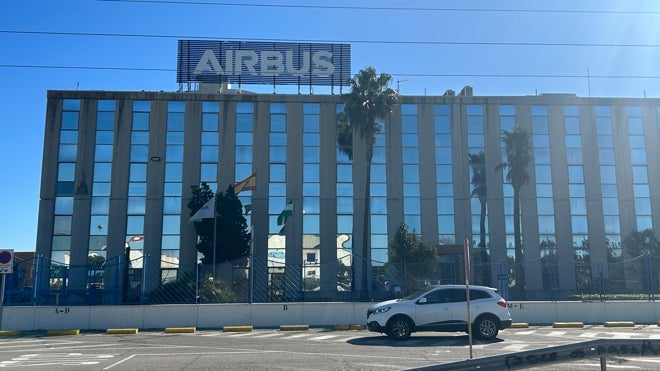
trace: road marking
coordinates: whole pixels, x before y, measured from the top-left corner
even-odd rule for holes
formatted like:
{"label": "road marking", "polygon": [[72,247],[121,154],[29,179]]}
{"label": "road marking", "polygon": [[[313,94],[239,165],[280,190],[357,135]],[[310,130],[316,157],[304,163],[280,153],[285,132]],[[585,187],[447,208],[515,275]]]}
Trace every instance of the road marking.
{"label": "road marking", "polygon": [[334,338],[338,336],[336,335],[326,335],[322,336],[319,336],[308,339],[309,340],[324,340]]}
{"label": "road marking", "polygon": [[546,334],[549,336],[557,336],[561,337],[565,335],[566,335],[567,332],[565,331],[551,331]]}
{"label": "road marking", "polygon": [[101,362],[114,357],[114,355],[87,355],[79,353],[47,353],[43,354],[28,354],[15,357],[8,361],[4,361],[0,362],[0,367],[22,366],[25,367],[29,366],[33,367],[38,366],[65,365],[93,365],[101,363]]}
{"label": "road marking", "polygon": [[[615,365],[608,363],[607,364],[607,369],[640,369],[642,368],[636,366],[622,365]],[[597,363],[580,363],[579,366],[582,367],[594,367],[600,369],[601,369],[601,367],[600,363],[596,364]]]}
{"label": "road marking", "polygon": [[529,344],[523,343],[520,344],[513,344],[507,345],[501,348],[499,348],[503,351],[520,351],[527,348]]}
{"label": "road marking", "polygon": [[527,330],[523,331],[510,331],[506,332],[509,333],[519,335],[531,335],[536,333],[536,330]]}
{"label": "road marking", "polygon": [[294,339],[298,338],[307,337],[311,335],[307,333],[303,333],[305,334],[299,334],[287,336],[280,338],[283,339]]}
{"label": "road marking", "polygon": [[256,335],[253,337],[258,338],[266,338],[270,337],[281,336],[281,334],[279,333],[271,333],[269,334]]}

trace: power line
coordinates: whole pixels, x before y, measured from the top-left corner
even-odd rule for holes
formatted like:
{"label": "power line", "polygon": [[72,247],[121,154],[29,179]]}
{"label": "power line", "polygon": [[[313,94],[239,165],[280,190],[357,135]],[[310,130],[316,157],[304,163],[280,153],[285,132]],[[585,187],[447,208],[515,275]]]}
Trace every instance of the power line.
{"label": "power line", "polygon": [[532,46],[555,47],[623,47],[646,48],[659,48],[660,44],[639,44],[629,43],[625,44],[603,43],[535,42],[482,42],[452,41],[403,41],[381,40],[340,40],[318,39],[277,39],[255,38],[216,37],[169,34],[136,34],[114,33],[82,32],[44,31],[14,30],[0,30],[0,33],[9,34],[39,35],[62,36],[118,37],[135,38],[185,39],[217,39],[237,41],[276,42],[339,43],[367,44],[416,45],[454,45],[477,46],[523,46],[527,47]]}
{"label": "power line", "polygon": [[176,69],[166,68],[159,68],[137,67],[118,67],[96,66],[79,66],[45,65],[33,65],[11,64],[0,64],[0,68],[15,68],[38,69],[68,69],[91,70],[104,70],[127,71],[136,71],[159,72],[176,72]]}
{"label": "power line", "polygon": [[[584,78],[588,75],[574,74],[501,74],[460,74],[406,73],[390,73],[390,75],[405,77],[462,77],[485,78],[547,78],[551,79],[564,78]],[[170,68],[131,67],[95,66],[75,66],[53,65],[38,65],[16,64],[0,64],[0,68],[15,68],[38,69],[69,69],[92,70],[136,71],[137,72],[176,72],[176,69]],[[605,79],[660,79],[660,75],[594,75],[590,74],[588,78]]]}
{"label": "power line", "polygon": [[511,8],[507,9],[477,8],[446,8],[424,7],[383,7],[381,6],[373,7],[349,5],[345,6],[331,5],[305,5],[250,3],[212,2],[169,0],[95,0],[102,2],[155,4],[209,6],[245,7],[268,8],[286,8],[309,9],[354,10],[404,11],[427,11],[450,12],[486,12],[509,13],[549,13],[564,14],[568,13],[579,14],[617,14],[659,15],[660,11],[610,10],[586,10],[582,9],[568,10],[542,9],[515,9]]}

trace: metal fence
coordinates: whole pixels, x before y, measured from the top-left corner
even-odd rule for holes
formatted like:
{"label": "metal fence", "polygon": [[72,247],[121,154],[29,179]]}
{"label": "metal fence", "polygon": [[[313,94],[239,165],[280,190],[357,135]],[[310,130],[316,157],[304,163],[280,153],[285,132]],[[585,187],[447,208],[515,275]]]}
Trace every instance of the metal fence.
{"label": "metal fence", "polygon": [[[346,260],[327,262],[304,262],[300,265],[285,264],[282,260],[252,261],[245,259],[214,265],[182,265],[146,255],[126,263],[122,256],[110,258],[101,263],[77,266],[54,261],[41,256],[26,260],[16,259],[12,274],[6,275],[5,296],[4,305],[97,305],[191,303],[326,301],[353,301],[366,300],[377,301],[404,296],[428,285],[443,284],[463,284],[465,275],[463,256],[443,256],[438,262],[398,264],[373,262],[366,283],[353,281],[361,262],[356,259],[344,266]],[[638,257],[606,263],[567,259],[556,256],[549,256],[516,264],[510,261],[494,262],[472,262],[470,283],[496,287],[502,296],[509,300],[653,300],[660,294],[660,258],[647,253]],[[516,289],[516,270],[524,270],[525,284],[522,293]],[[321,283],[321,272],[326,269],[336,271],[336,280]],[[368,293],[364,296],[359,290],[366,285]],[[254,264],[256,273],[251,272]]]}

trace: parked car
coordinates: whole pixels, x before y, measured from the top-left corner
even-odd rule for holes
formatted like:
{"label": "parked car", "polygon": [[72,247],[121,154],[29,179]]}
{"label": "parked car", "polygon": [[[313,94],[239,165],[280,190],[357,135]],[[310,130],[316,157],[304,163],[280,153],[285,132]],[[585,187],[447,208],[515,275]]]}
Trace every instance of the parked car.
{"label": "parked car", "polygon": [[[395,339],[407,339],[413,332],[424,331],[459,332],[468,332],[466,293],[466,285],[442,285],[425,288],[403,298],[385,301],[369,307],[367,313],[367,326],[370,331],[384,333]],[[497,293],[496,289],[483,286],[470,286],[470,314],[472,326],[472,332],[475,337],[486,340],[495,338],[500,330],[510,327],[512,320],[505,300]]]}

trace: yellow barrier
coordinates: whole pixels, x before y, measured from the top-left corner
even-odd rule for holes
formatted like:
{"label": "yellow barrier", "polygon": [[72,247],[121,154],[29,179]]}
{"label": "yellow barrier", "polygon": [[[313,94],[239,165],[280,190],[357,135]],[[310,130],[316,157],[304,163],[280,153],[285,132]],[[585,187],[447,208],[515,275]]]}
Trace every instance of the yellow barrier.
{"label": "yellow barrier", "polygon": [[48,336],[60,336],[73,335],[77,335],[81,334],[79,329],[74,329],[72,330],[48,330],[46,334]]}
{"label": "yellow barrier", "polygon": [[175,328],[167,328],[165,329],[165,333],[195,333],[196,331],[196,327],[177,327]]}
{"label": "yellow barrier", "polygon": [[583,322],[554,322],[553,324],[553,328],[583,328],[584,326]]}
{"label": "yellow barrier", "polygon": [[138,329],[136,328],[115,328],[113,329],[108,329],[106,330],[106,334],[116,335],[119,334],[138,334]]}
{"label": "yellow barrier", "polygon": [[222,328],[224,332],[249,332],[253,330],[253,326],[225,326]]}
{"label": "yellow barrier", "polygon": [[309,325],[284,325],[280,326],[280,331],[304,331],[309,330]]}

